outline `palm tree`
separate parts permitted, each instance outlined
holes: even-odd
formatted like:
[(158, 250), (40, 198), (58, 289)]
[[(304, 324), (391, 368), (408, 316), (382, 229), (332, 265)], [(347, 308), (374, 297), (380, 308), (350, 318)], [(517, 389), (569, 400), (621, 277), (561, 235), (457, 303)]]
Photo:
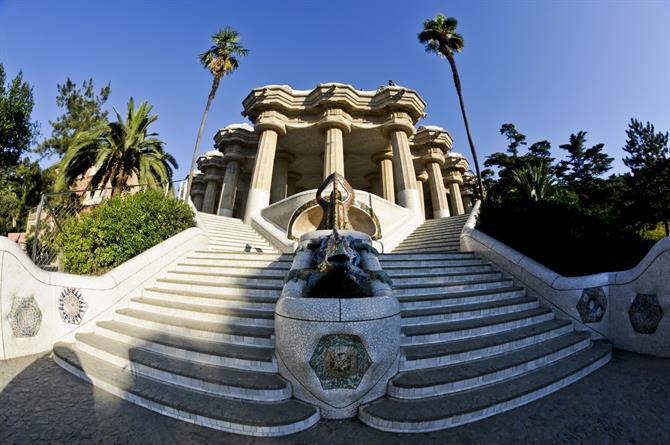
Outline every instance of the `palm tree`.
[(425, 48), (427, 52), (436, 54), (447, 59), (451, 67), (454, 82), (458, 96), (461, 110), (470, 147), (477, 174), (479, 191), (480, 196), (483, 197), (484, 192), (481, 174), (477, 155), (473, 140), (470, 131), (468, 119), (466, 113), (463, 99), (460, 79), (453, 53), (462, 51), (464, 44), (463, 36), (456, 32), (457, 20), (451, 17), (446, 17), (442, 14), (438, 14), (435, 18), (424, 21), (423, 26), (423, 31), (418, 34), (419, 43), (425, 44)]
[(204, 68), (210, 71), (213, 76), (213, 80), (207, 102), (200, 125), (196, 140), (191, 167), (187, 183), (186, 196), (189, 196), (196, 164), (201, 139), (209, 109), (217, 91), (222, 77), (226, 76), (238, 68), (238, 61), (237, 57), (248, 55), (248, 50), (241, 46), (239, 42), (240, 38), (238, 32), (230, 27), (226, 27), (212, 36), (212, 40), (213, 44), (210, 49), (199, 56), (200, 61)]
[(512, 178), (515, 183), (517, 191), (524, 197), (536, 201), (543, 201), (552, 197), (555, 190), (555, 181), (552, 177), (546, 164), (542, 163), (538, 165), (529, 164), (512, 171)]
[(135, 110), (132, 96), (128, 102), (125, 122), (119, 111), (114, 109), (117, 121), (102, 124), (95, 129), (78, 133), (61, 161), (57, 184), (58, 189), (65, 189), (77, 180), (92, 167), (95, 171), (90, 183), (91, 188), (110, 186), (113, 192), (125, 186), (134, 177), (141, 184), (146, 184), (151, 188), (160, 188), (161, 184), (171, 180), (174, 168), (178, 167), (175, 157), (164, 151), (164, 143), (158, 139), (156, 133), (149, 133), (148, 126), (157, 120), (158, 115), (149, 115), (153, 107), (145, 101)]

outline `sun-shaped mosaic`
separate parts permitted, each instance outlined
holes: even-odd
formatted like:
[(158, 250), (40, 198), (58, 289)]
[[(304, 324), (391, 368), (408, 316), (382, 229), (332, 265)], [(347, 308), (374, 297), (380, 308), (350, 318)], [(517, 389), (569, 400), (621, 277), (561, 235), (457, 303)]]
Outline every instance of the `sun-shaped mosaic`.
[(79, 325), (85, 313), (88, 308), (79, 289), (67, 287), (63, 289), (58, 299), (58, 307), (61, 317), (64, 322)]

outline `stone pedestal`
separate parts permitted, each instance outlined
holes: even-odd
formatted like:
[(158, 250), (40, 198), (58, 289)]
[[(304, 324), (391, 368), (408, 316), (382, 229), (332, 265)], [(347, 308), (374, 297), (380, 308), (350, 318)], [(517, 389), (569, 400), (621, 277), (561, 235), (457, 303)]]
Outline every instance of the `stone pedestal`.
[[(336, 295), (331, 298), (311, 298), (302, 296), (305, 280), (290, 280), (286, 284), (275, 309), (275, 350), (281, 375), (292, 383), (295, 397), (320, 407), (322, 417), (335, 419), (353, 417), (361, 404), (385, 395), (388, 380), (398, 372), (400, 338), (400, 325), (399, 304), (389, 285), (379, 282), (373, 283), (374, 295), (366, 298), (346, 298)], [(292, 269), (302, 269), (313, 266), (312, 252), (308, 250), (298, 251), (295, 256)], [(369, 270), (381, 270), (375, 254), (368, 252), (361, 252), (361, 266)], [(301, 237), (301, 242), (330, 235), (330, 230), (309, 232)], [(338, 231), (343, 236), (352, 236), (370, 243), (370, 237), (359, 232), (349, 231)]]

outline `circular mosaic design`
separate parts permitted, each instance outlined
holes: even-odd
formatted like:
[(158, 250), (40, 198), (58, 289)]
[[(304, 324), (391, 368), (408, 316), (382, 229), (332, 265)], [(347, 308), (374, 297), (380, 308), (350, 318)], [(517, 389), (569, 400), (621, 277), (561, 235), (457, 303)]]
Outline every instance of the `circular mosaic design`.
[(664, 315), (662, 308), (659, 303), (657, 296), (652, 294), (637, 294), (630, 307), (629, 312), (629, 317), (631, 324), (635, 331), (641, 334), (653, 334)]
[(58, 307), (62, 320), (67, 323), (74, 324), (80, 324), (81, 321), (88, 307), (83, 298), (80, 290), (73, 288), (64, 288), (59, 297), (58, 302)]
[(8, 318), (9, 323), (12, 329), (13, 335), (18, 338), (31, 337), (35, 336), (39, 331), (42, 319), (42, 315), (35, 299), (32, 295), (31, 297), (23, 298), (18, 297), (14, 298)]
[(603, 290), (601, 287), (585, 289), (576, 307), (583, 323), (593, 323), (601, 321), (607, 309), (607, 299)]

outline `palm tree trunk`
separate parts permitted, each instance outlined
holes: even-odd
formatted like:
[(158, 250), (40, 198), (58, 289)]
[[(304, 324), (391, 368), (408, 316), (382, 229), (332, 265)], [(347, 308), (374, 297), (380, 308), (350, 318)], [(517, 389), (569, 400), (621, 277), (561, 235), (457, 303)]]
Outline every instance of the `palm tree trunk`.
[(209, 110), (212, 102), (218, 89), (220, 81), (220, 77), (216, 76), (215, 75), (202, 118), (197, 136), (190, 170), (187, 182), (186, 193), (186, 198), (190, 197), (190, 192), (194, 173), (198, 156), (200, 142)]
[(463, 100), (460, 79), (455, 60), (451, 51), (447, 50), (445, 53), (451, 67), (453, 76), (454, 83), (456, 88), (468, 140), (476, 170), (479, 192), (479, 196), (482, 200), (484, 196), (484, 191), (480, 169), (477, 154), (471, 134)]

